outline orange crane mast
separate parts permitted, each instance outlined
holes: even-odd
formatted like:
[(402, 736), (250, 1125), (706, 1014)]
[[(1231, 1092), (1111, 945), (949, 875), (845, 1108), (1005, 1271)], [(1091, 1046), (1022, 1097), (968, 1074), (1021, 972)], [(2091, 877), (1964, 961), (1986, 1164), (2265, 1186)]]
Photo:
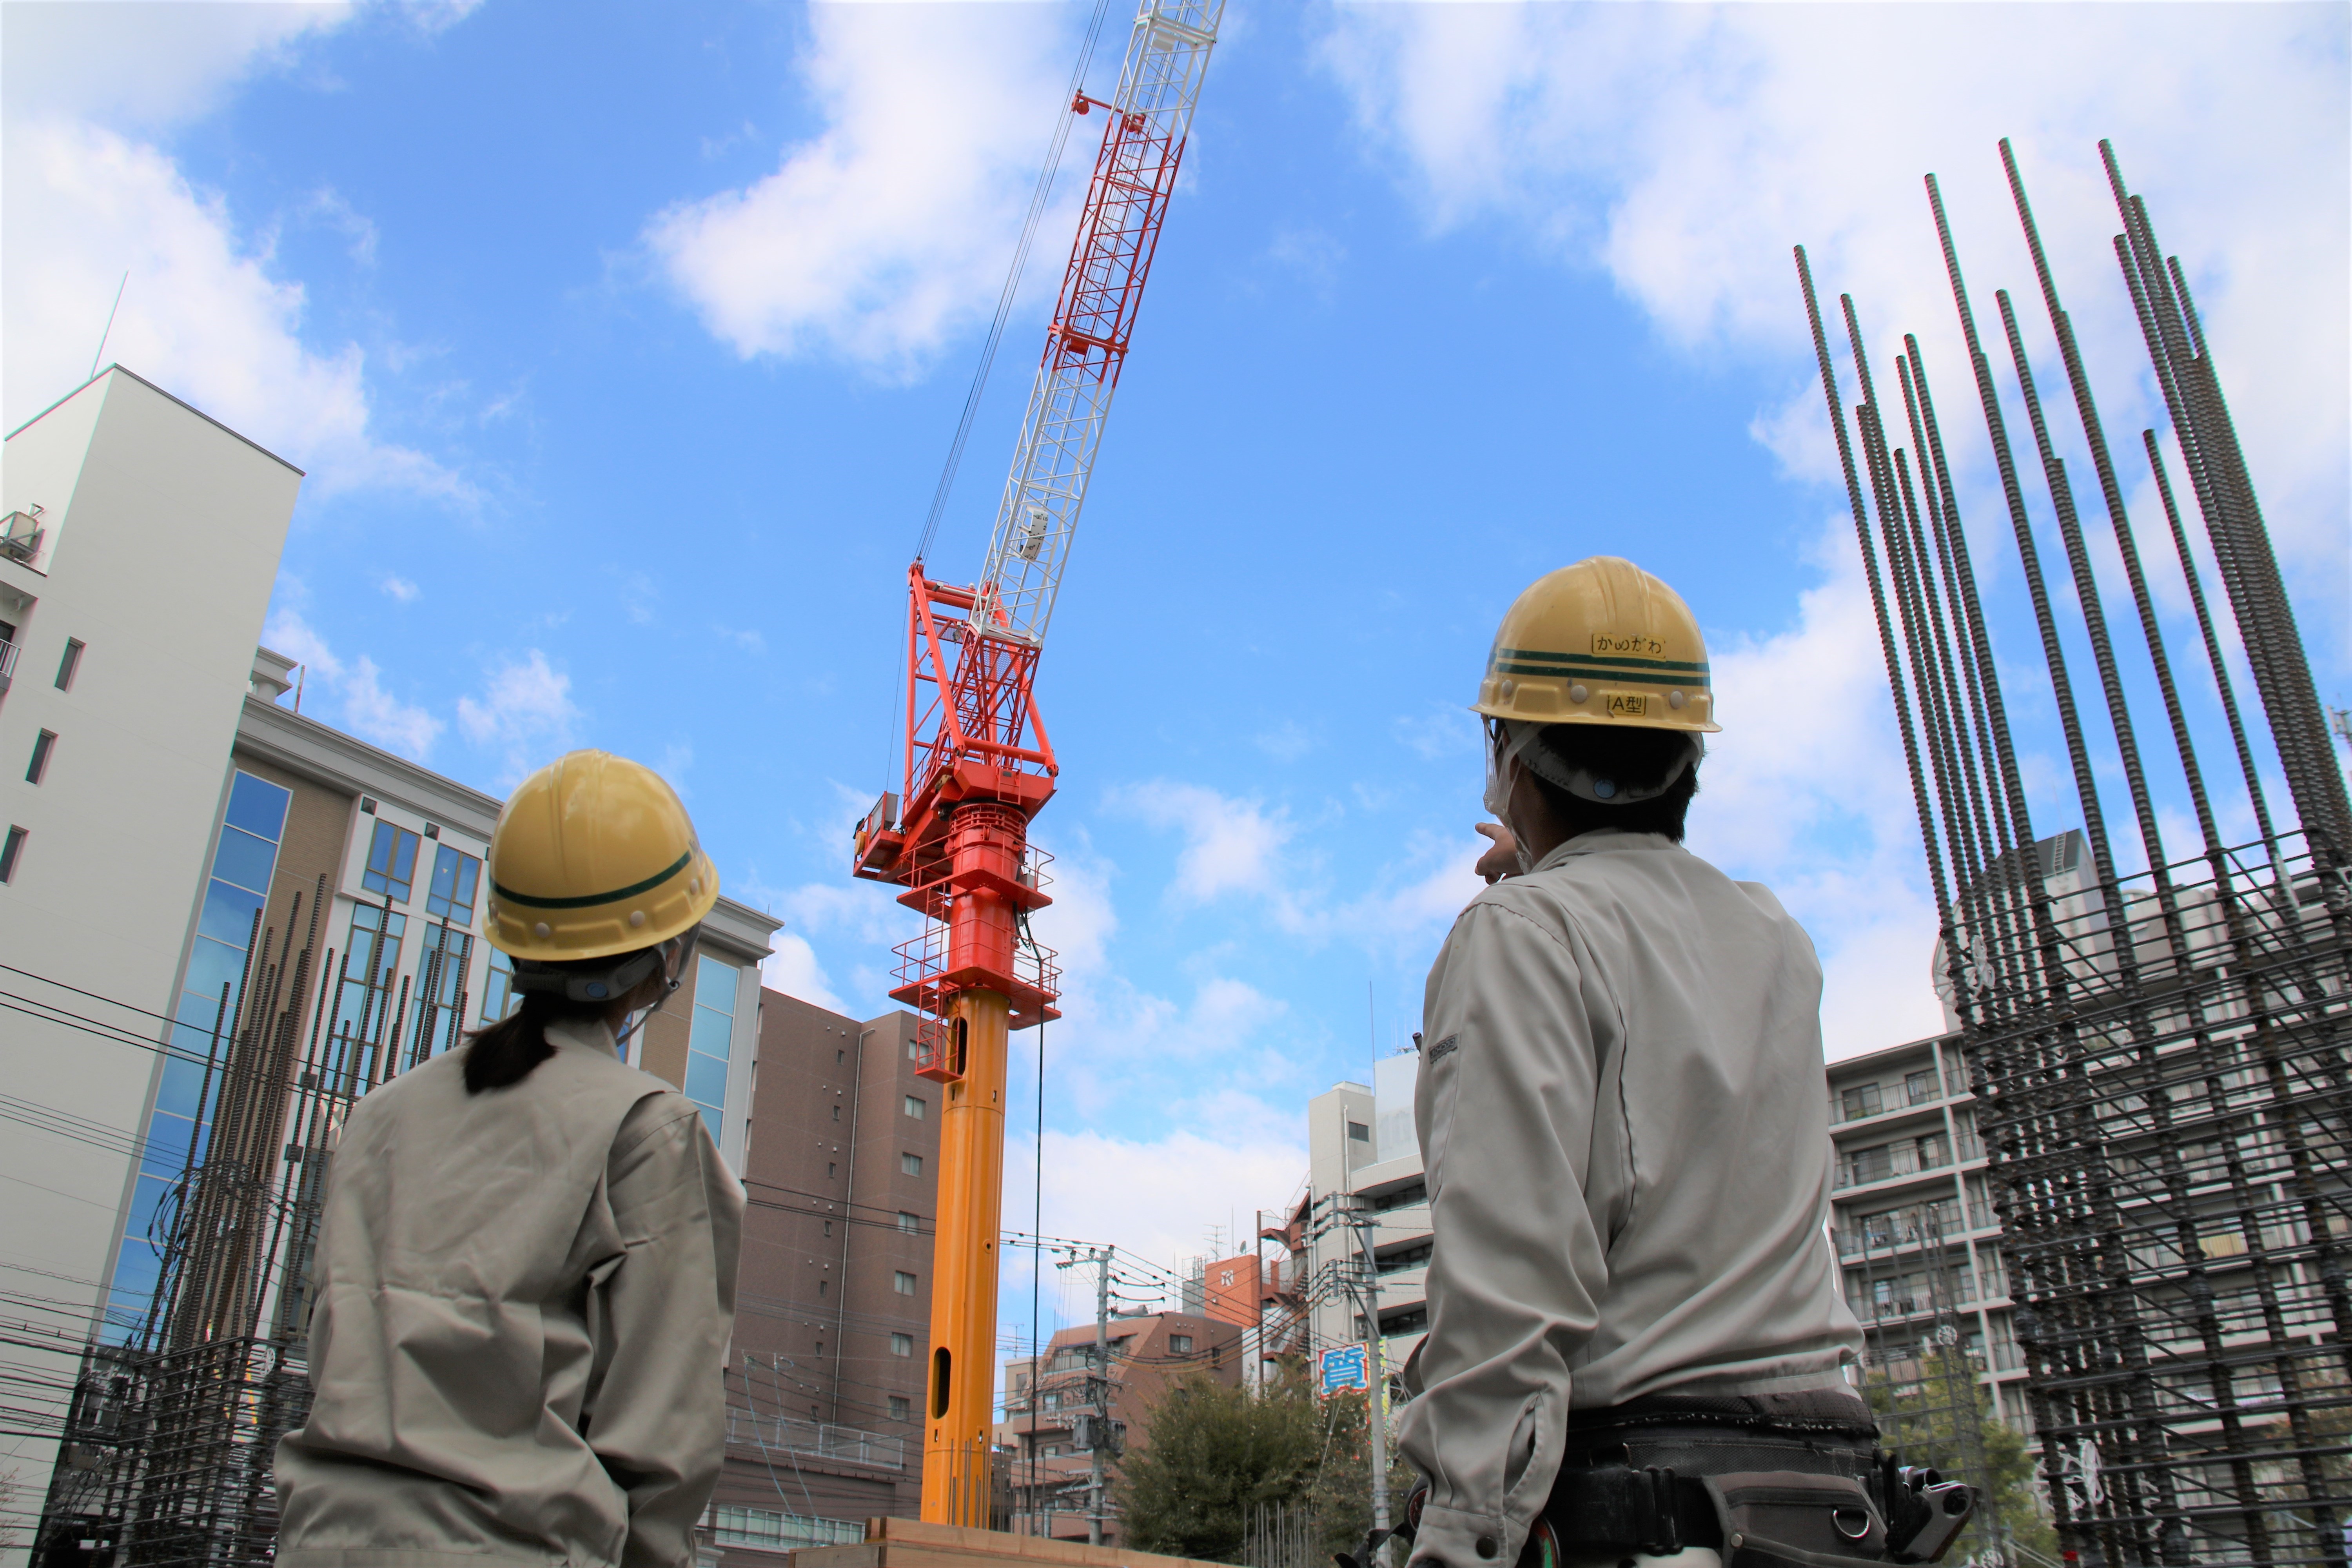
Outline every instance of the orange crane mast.
[(1028, 936), (1027, 915), (1047, 903), (1043, 855), (1028, 846), (1028, 823), (1053, 795), (1059, 768), (1033, 697), (1035, 668), (1221, 18), (1223, 0), (1141, 0), (1112, 101), (1076, 96), (1073, 112), (1107, 110), (1107, 123), (987, 555), (972, 586), (932, 581), (919, 558), (909, 566), (903, 787), (884, 794), (854, 833), (853, 876), (901, 886), (898, 900), (926, 916), (923, 935), (901, 946), (894, 998), (919, 1010), (918, 1071), (943, 1086), (921, 1511), (926, 1522), (988, 1526), (1008, 1033), (1055, 1018), (1060, 975), (1052, 952)]

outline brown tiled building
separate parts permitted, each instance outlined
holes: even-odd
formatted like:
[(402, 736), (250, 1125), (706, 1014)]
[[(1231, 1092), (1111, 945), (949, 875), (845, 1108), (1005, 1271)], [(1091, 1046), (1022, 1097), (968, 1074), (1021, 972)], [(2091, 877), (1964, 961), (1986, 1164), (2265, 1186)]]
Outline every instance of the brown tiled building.
[(898, 1011), (863, 1023), (769, 989), (761, 995), (758, 1065), (744, 1175), (748, 1199), (729, 1392), (730, 1439), (711, 1519), (721, 1552), (747, 1565), (798, 1546), (858, 1539), (866, 1517), (919, 1513), (923, 1372), (929, 1334), (940, 1087), (914, 1073), (914, 1016)]
[[(1077, 1542), (1088, 1539), (1091, 1456), (1074, 1447), (1074, 1417), (1094, 1408), (1088, 1384), (1097, 1333), (1093, 1324), (1060, 1330), (1048, 1342), (1042, 1374), (1034, 1358), (1011, 1362), (1005, 1367), (1003, 1395), (1005, 1417), (995, 1428), (998, 1447), (1010, 1452), (1015, 1529)], [(1147, 1446), (1149, 1414), (1173, 1382), (1186, 1375), (1203, 1373), (1230, 1387), (1242, 1384), (1245, 1331), (1242, 1324), (1190, 1312), (1113, 1317), (1108, 1330), (1109, 1413), (1114, 1423), (1123, 1424), (1129, 1451)], [(1104, 1541), (1117, 1545), (1120, 1538), (1116, 1516), (1105, 1519)], [(1118, 1468), (1115, 1461), (1106, 1467), (1106, 1488)]]

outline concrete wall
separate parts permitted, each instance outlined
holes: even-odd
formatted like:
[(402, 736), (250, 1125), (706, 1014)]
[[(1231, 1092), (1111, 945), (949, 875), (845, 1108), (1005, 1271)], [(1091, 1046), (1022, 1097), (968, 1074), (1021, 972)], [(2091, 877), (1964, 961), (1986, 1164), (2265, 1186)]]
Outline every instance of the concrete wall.
[[(43, 506), (47, 536), (32, 563), (0, 561), (0, 618), (16, 626), (20, 652), (12, 688), (0, 698), (0, 823), (29, 833), (10, 884), (0, 888), (0, 953), (18, 971), (11, 985), (67, 1004), (51, 981), (97, 994), (69, 1005), (100, 1021), (100, 1033), (16, 1016), (0, 1032), (0, 1079), (10, 1095), (60, 1121), (0, 1136), (0, 1181), (10, 1215), (0, 1249), (0, 1281), (33, 1302), (37, 1332), (67, 1335), (50, 1368), (69, 1386), (76, 1342), (96, 1312), (133, 1164), (131, 1149), (159, 1059), (137, 1042), (159, 1040), (172, 1001), (261, 626), (301, 476), (297, 469), (126, 372), (113, 367), (6, 438), (0, 510)], [(37, 1509), (54, 1455), (47, 1438), (0, 1438), (0, 1468), (16, 1469), (17, 1508)], [(58, 736), (45, 781), (35, 786), (24, 775), (36, 736), (45, 729)], [(86, 645), (69, 691), (53, 684), (69, 637)], [(43, 1408), (11, 1425), (37, 1427), (52, 1413)]]

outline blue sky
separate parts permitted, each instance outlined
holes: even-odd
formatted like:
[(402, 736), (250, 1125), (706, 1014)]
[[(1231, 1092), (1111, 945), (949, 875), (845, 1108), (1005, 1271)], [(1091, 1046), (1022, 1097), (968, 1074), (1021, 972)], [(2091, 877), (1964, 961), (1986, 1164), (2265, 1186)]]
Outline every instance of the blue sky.
[[(2198, 288), (2326, 698), (2347, 696), (2347, 12), (2340, 6), (1680, 7), (1232, 4), (1046, 654), (1041, 689), (1064, 784), (1034, 830), (1062, 878), (1038, 934), (1066, 956), (1069, 1016), (1049, 1038), (1045, 1228), (1168, 1258), (1289, 1195), (1303, 1169), (1303, 1101), (1416, 1027), (1421, 977), (1471, 882), (1481, 767), (1467, 701), (1499, 613), (1533, 576), (1589, 553), (1626, 553), (1678, 585), (1715, 646), (1725, 722), (1693, 820), (1694, 847), (1779, 889), (1822, 949), (1828, 1048), (1845, 1055), (1932, 1031), (1932, 908), (1788, 254), (1804, 240), (1825, 288), (1857, 292), (1883, 377), (1905, 327), (1925, 338), (2042, 826), (2076, 823), (1917, 182), (1940, 173), (1986, 320), (1995, 285), (2020, 289), (2046, 395), (2062, 388), (1993, 147), (2015, 136), (2116, 444), (2126, 455), (2156, 405), (2114, 270), (2095, 142), (2110, 134)], [(492, 791), (570, 744), (599, 744), (660, 765), (684, 791), (730, 890), (789, 921), (770, 983), (855, 1013), (877, 1012), (905, 912), (845, 876), (847, 825), (886, 784), (903, 578), (1085, 20), (1082, 5), (9, 4), (5, 26), (5, 417), (13, 427), (86, 375), (118, 283), (129, 275), (107, 353), (308, 468), (268, 636), (309, 663), (305, 710)], [(982, 549), (1075, 210), (1065, 175), (930, 566), (968, 577)], [(2180, 659), (2191, 657), (2186, 604), (2142, 479), (2128, 492)], [(1115, 0), (1092, 89), (1108, 93), (1129, 7)], [(1067, 169), (1083, 170), (1098, 122), (1080, 121)], [(1024, 1125), (1008, 1190), (1030, 1182)]]

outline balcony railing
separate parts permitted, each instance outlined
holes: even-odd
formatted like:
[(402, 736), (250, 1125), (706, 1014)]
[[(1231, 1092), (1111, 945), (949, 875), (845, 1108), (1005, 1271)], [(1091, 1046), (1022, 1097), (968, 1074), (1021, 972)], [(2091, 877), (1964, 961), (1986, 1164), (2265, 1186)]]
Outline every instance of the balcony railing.
[(731, 1445), (805, 1455), (845, 1463), (902, 1470), (906, 1468), (904, 1438), (875, 1434), (854, 1428), (787, 1417), (761, 1415), (732, 1405), (728, 1409), (728, 1442)]

